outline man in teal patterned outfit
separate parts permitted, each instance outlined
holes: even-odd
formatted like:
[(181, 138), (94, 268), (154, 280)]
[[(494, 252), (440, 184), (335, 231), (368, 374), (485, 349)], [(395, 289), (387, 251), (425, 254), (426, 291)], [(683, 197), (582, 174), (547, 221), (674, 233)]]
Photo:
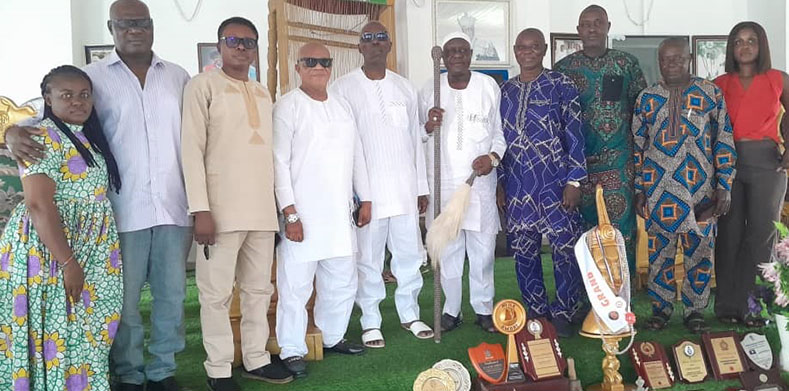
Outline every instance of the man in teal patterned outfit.
[(585, 48), (581, 51), (567, 56), (555, 65), (556, 70), (569, 76), (578, 88), (583, 112), (583, 129), (588, 177), (582, 184), (583, 194), (581, 208), (581, 213), (588, 227), (597, 225), (597, 215), (594, 196), (595, 185), (602, 184), (605, 200), (611, 220), (624, 236), (631, 275), (635, 266), (635, 248), (636, 226), (633, 204), (634, 193), (633, 186), (634, 177), (633, 156), (633, 138), (630, 129), (634, 102), (639, 92), (646, 87), (646, 81), (635, 57), (621, 51), (605, 48), (610, 27), (606, 11), (601, 6), (591, 5), (582, 11), (577, 30)]

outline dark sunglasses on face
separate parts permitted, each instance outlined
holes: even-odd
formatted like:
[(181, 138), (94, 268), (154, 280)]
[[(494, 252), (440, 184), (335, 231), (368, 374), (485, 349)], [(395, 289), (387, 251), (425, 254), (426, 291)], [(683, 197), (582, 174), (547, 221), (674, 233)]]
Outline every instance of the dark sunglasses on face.
[(389, 36), (387, 32), (383, 31), (378, 33), (366, 32), (361, 34), (360, 41), (368, 43), (374, 41), (384, 42), (389, 40)]
[(233, 49), (231, 48), (236, 48), (240, 45), (243, 45), (244, 48), (250, 50), (257, 48), (257, 39), (249, 38), (243, 38), (232, 36), (227, 37), (221, 37), (219, 41), (224, 41), (227, 47)]
[(115, 28), (122, 30), (127, 30), (133, 28), (148, 30), (152, 28), (153, 22), (151, 18), (145, 19), (124, 19), (112, 20), (112, 23)]
[(320, 58), (306, 57), (298, 60), (299, 62), (303, 64), (308, 68), (313, 68), (320, 64), (324, 68), (331, 68), (332, 66), (333, 58)]

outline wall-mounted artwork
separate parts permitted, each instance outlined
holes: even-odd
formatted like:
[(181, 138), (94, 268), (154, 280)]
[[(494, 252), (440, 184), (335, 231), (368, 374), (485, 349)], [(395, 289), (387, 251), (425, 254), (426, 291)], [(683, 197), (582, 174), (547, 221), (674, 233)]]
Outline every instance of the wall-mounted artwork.
[[(221, 68), (222, 64), (222, 59), (217, 47), (217, 43), (198, 43), (198, 65), (200, 73), (217, 68)], [(260, 81), (259, 68), (259, 51), (258, 56), (250, 67), (248, 79)]]
[(434, 42), (439, 45), (443, 38), (449, 33), (461, 31), (469, 35), (472, 41), (472, 66), (509, 65), (509, 58), (511, 50), (509, 22), (510, 14), (510, 4), (509, 0), (474, 1), (470, 0), (436, 0), (434, 10)]
[(87, 65), (93, 62), (99, 61), (103, 59), (112, 53), (114, 49), (114, 45), (85, 45), (85, 61)]
[(727, 35), (706, 35), (704, 36), (693, 36), (692, 40), (693, 62), (693, 73), (698, 76), (710, 80), (725, 73), (725, 62), (727, 39)]
[(569, 55), (582, 50), (583, 48), (583, 44), (578, 34), (568, 33), (550, 33), (551, 55), (551, 65), (553, 66), (563, 58)]
[[(632, 36), (628, 35), (622, 39), (613, 38), (611, 47), (631, 54), (636, 57), (643, 72), (648, 86), (652, 85), (661, 79), (658, 63), (658, 46), (662, 41), (671, 36)], [(690, 44), (689, 36), (684, 36), (688, 41)]]

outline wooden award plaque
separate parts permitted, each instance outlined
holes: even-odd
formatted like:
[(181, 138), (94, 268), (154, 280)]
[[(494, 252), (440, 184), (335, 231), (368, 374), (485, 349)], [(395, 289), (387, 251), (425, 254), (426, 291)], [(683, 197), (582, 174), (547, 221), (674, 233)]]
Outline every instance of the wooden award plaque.
[(516, 334), (516, 343), (522, 366), (527, 375), (534, 381), (541, 381), (554, 378), (561, 377), (568, 364), (563, 357), (558, 342), (558, 338), (555, 329), (551, 323), (544, 318), (528, 319), (525, 328)]
[(671, 387), (674, 383), (674, 375), (664, 349), (662, 345), (653, 341), (644, 341), (640, 342), (635, 342), (629, 353), (637, 374), (644, 379), (647, 386), (653, 389), (659, 389)]
[(740, 339), (735, 332), (731, 331), (726, 332), (708, 333), (702, 334), (702, 343), (715, 380), (734, 379), (738, 378), (738, 375), (745, 370), (745, 359), (739, 343)]
[(490, 383), (494, 384), (501, 383), (504, 379), (507, 373), (506, 368), (506, 358), (502, 346), (498, 344), (492, 344), (482, 343), (476, 347), (468, 348), (469, 358), (479, 377)]
[(685, 383), (699, 383), (704, 381), (708, 375), (708, 370), (701, 346), (688, 340), (680, 340), (677, 344), (673, 345), (672, 350), (677, 369), (677, 376), (679, 380)]
[(780, 370), (776, 364), (777, 362), (767, 339), (764, 335), (753, 333), (746, 333), (740, 342), (749, 370), (739, 374), (740, 380), (746, 390), (751, 391), (787, 391), (787, 384), (782, 380)]

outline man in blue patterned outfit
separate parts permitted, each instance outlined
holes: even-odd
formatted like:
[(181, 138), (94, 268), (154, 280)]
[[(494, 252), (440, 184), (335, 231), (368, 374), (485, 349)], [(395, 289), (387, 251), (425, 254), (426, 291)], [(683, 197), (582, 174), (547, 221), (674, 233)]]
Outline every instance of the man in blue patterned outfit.
[(686, 38), (678, 37), (664, 40), (659, 46), (658, 59), (662, 80), (641, 92), (637, 100), (632, 125), (634, 139), (636, 211), (645, 219), (649, 245), (649, 268), (648, 293), (652, 301), (653, 316), (646, 323), (647, 328), (657, 330), (664, 329), (673, 310), (672, 302), (676, 296), (674, 265), (679, 240), (684, 254), (685, 279), (681, 288), (682, 298), (685, 309), (684, 324), (692, 332), (699, 333), (707, 329), (702, 313), (708, 301), (712, 268), (716, 217), (728, 212), (736, 156), (731, 125), (721, 90), (711, 82), (691, 75), (688, 71), (691, 56)]
[[(529, 309), (529, 317), (550, 317), (560, 336), (568, 336), (572, 333), (571, 320), (578, 309), (581, 281), (573, 247), (582, 233), (583, 225), (577, 207), (581, 198), (580, 182), (587, 177), (584, 153), (584, 140), (581, 130), (581, 110), (578, 91), (569, 77), (542, 67), (542, 61), (547, 49), (543, 33), (536, 29), (526, 29), (518, 35), (514, 48), (515, 55), (520, 66), (520, 74), (502, 84), (501, 113), (504, 133), (508, 147), (499, 169), (499, 180), (502, 187), (499, 193), (500, 208), (506, 203), (508, 237), (515, 254), (517, 276), (523, 299)], [(540, 250), (543, 234), (551, 242), (557, 293), (555, 302), (550, 305), (543, 281)]]

